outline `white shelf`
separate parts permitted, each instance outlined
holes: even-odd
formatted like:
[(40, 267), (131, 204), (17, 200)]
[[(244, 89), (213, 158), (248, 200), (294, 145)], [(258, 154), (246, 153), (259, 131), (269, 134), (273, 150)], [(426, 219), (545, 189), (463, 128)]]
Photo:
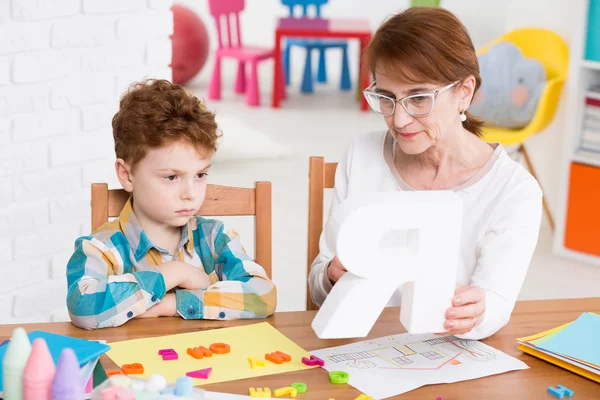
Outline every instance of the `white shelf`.
[(589, 90), (585, 93), (586, 97), (587, 97), (595, 99), (600, 100), (600, 92), (589, 91)]
[(572, 158), (572, 162), (575, 162), (596, 167), (600, 167), (600, 153), (588, 152), (583, 150), (579, 150), (574, 153)]
[[(569, 122), (565, 124), (566, 132), (563, 145), (563, 156), (561, 160), (562, 167), (560, 172), (559, 189), (560, 196), (556, 213), (556, 228), (553, 239), (553, 252), (561, 256), (600, 266), (600, 256), (590, 253), (579, 252), (565, 247), (568, 207), (570, 192), (571, 164), (576, 163), (600, 169), (600, 154), (578, 149), (586, 116), (585, 107), (585, 97), (599, 98), (599, 93), (589, 92), (590, 87), (600, 84), (600, 61), (586, 60), (584, 52), (588, 29), (588, 12), (590, 0), (572, 1), (570, 5), (571, 19), (571, 39), (569, 57), (569, 65), (573, 67), (569, 71), (564, 93), (567, 108), (565, 120)], [(580, 226), (571, 229), (582, 230)], [(597, 182), (590, 182), (590, 184), (597, 184)]]
[(559, 256), (565, 257), (593, 265), (600, 266), (600, 257), (580, 252), (563, 247), (555, 250)]
[(586, 60), (581, 60), (583, 61), (581, 63), (582, 67), (595, 70), (600, 70), (600, 61), (594, 61)]

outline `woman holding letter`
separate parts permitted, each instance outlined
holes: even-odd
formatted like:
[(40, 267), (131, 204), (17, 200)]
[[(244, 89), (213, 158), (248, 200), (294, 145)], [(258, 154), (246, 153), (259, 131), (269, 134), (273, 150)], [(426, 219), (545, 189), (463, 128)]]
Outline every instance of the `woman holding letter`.
[(542, 192), (536, 180), (519, 164), (511, 159), (499, 143), (487, 143), (481, 139), (482, 122), (470, 115), (467, 110), (481, 83), (476, 52), (466, 29), (453, 14), (439, 7), (414, 7), (394, 16), (381, 25), (368, 47), (364, 60), (374, 77), (374, 83), (363, 91), (372, 109), (381, 115), (388, 129), (359, 136), (346, 152), (336, 171), (334, 196), (329, 219), (320, 239), (320, 253), (313, 263), (309, 283), (312, 300), (320, 306), (334, 285), (346, 271), (332, 251), (341, 221), (335, 217), (341, 203), (355, 194), (370, 192), (429, 190), (452, 190), (463, 199), (464, 210), (456, 293), (446, 315), (445, 327), (448, 334), (470, 339), (481, 339), (494, 334), (508, 322), (527, 272), (537, 242), (542, 212)]

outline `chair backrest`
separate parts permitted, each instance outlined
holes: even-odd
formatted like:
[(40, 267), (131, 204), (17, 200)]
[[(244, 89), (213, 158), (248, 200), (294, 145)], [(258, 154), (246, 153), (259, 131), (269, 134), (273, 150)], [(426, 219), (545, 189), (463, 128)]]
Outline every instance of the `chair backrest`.
[(321, 6), (327, 4), (329, 0), (281, 0), (281, 3), (289, 8), (289, 13), (290, 17), (294, 17), (294, 9), (297, 5), (302, 7), (302, 17), (308, 17), (308, 12), (309, 6), (314, 6), (316, 10), (316, 17), (319, 18), (321, 17)]
[[(307, 277), (310, 272), (311, 266), (313, 262), (319, 253), (319, 240), (323, 229), (324, 209), (324, 189), (330, 189), (334, 187), (335, 179), (335, 174), (338, 163), (325, 163), (323, 157), (310, 157), (309, 168), (309, 199), (308, 222), (308, 246), (307, 269)], [(307, 283), (307, 310), (314, 310), (318, 308), (311, 300), (309, 288)]]
[[(255, 216), (255, 261), (264, 268), (268, 276), (272, 277), (272, 219), (271, 182), (256, 182), (255, 188), (244, 188), (212, 185), (208, 185), (205, 201), (196, 215), (209, 216)], [(129, 193), (122, 189), (109, 190), (107, 183), (93, 183), (91, 190), (91, 198), (92, 232), (110, 219), (118, 216), (129, 197)]]
[(477, 51), (484, 54), (490, 47), (499, 42), (506, 41), (513, 43), (520, 49), (525, 57), (537, 59), (545, 68), (547, 79), (547, 84), (541, 96), (535, 113), (531, 121), (525, 129), (533, 134), (540, 132), (548, 126), (553, 119), (560, 100), (560, 95), (568, 74), (569, 52), (567, 44), (559, 35), (552, 31), (540, 28), (523, 28), (510, 31)]
[[(218, 44), (219, 49), (224, 48), (242, 47), (241, 31), (240, 26), (240, 19), (239, 14), (245, 9), (245, 0), (208, 0), (209, 8), (211, 14), (215, 20), (217, 30)], [(232, 18), (235, 26), (236, 42), (232, 42)]]

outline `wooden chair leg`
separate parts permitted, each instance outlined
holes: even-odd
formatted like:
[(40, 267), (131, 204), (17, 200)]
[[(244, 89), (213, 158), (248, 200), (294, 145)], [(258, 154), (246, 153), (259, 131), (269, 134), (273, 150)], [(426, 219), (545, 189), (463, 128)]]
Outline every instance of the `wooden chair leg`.
[[(520, 149), (528, 169), (535, 179), (537, 180), (541, 188), (541, 184), (536, 174), (532, 163), (529, 155), (524, 144), (521, 144)], [(552, 232), (554, 232), (555, 228), (555, 223), (545, 196), (544, 194), (543, 199), (543, 207), (549, 222)], [(544, 192), (542, 187), (543, 194)]]

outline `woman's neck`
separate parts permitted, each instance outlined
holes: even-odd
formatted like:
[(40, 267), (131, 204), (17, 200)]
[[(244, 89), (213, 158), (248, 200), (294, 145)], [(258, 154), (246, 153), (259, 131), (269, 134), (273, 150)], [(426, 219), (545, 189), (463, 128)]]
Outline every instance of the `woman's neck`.
[(462, 127), (460, 131), (452, 135), (448, 135), (442, 140), (422, 153), (413, 155), (403, 153), (396, 143), (396, 156), (394, 162), (399, 173), (409, 184), (417, 189), (423, 188), (430, 189), (449, 189), (465, 182), (487, 163), (493, 152), (492, 147)]

